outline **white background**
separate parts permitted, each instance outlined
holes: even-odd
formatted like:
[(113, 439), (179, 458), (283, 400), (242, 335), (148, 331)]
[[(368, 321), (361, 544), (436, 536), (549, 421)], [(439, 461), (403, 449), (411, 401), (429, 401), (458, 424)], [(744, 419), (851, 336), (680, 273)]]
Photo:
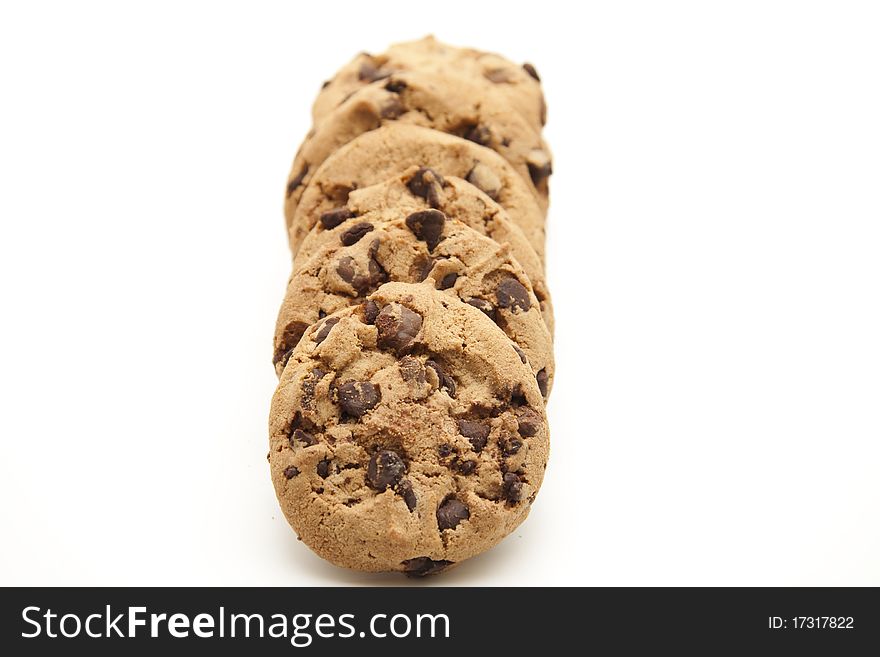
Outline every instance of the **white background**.
[(270, 363), (272, 327), (290, 269), (281, 210), (287, 167), (309, 124), (309, 107), (320, 83), (356, 53), (427, 34), (534, 62), (543, 78), (550, 111), (546, 135), (555, 153), (547, 269), (556, 307), (558, 374), (550, 407), (553, 451), (546, 481), (529, 520), (501, 546), (429, 584), (733, 585), (880, 584), (880, 16), (873, 2), (446, 2), (290, 2), (4, 3), (0, 16), (0, 194), (2, 291), (0, 509), (0, 584), (212, 584), (309, 585), (407, 583), (403, 578), (352, 574), (326, 564), (297, 542), (276, 505), (266, 466), (266, 417), (276, 378)]

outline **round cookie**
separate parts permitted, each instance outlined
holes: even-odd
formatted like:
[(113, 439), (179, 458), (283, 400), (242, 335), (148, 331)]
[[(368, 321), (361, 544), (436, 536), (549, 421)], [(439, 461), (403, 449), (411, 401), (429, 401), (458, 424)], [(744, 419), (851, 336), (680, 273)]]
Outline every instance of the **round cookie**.
[(445, 177), (431, 169), (413, 166), (401, 174), (380, 183), (351, 192), (345, 204), (321, 214), (316, 224), (303, 241), (296, 258), (297, 263), (308, 261), (327, 244), (337, 242), (342, 231), (332, 232), (339, 225), (376, 210), (410, 213), (431, 208), (440, 210), (451, 220), (459, 221), (500, 244), (508, 246), (513, 257), (519, 262), (531, 283), (545, 322), (552, 335), (554, 327), (552, 303), (541, 262), (520, 229), (512, 223), (503, 209), (478, 188), (462, 179), (453, 176)]
[(496, 151), (511, 164), (535, 196), (542, 211), (546, 214), (548, 203), (548, 179), (552, 172), (551, 155), (540, 134), (517, 113), (509, 109), (497, 93), (481, 93), (479, 88), (464, 81), (421, 72), (403, 72), (393, 74), (359, 89), (315, 125), (301, 146), (293, 163), (289, 180), (301, 183), (292, 189), (288, 201), (288, 211), (294, 210), (300, 196), (320, 164), (336, 150), (359, 135), (391, 121), (423, 126), (465, 138)]
[(301, 539), (320, 556), (340, 566), (367, 571), (402, 571), (412, 575), (432, 574), (493, 547), (524, 520), (542, 481), (550, 446), (543, 401), (532, 373), (503, 333), (480, 311), (425, 284), (387, 283), (362, 304), (334, 313), (309, 329), (291, 356), (271, 403), (269, 469), (284, 514)]
[[(462, 177), (483, 191), (505, 209), (509, 217), (525, 234), (531, 245), (543, 262), (545, 219), (534, 197), (510, 164), (494, 151), (467, 140), (426, 128), (394, 122), (360, 135), (339, 149), (320, 166), (304, 190), (295, 210), (286, 202), (285, 209), (292, 250), (296, 253), (303, 239), (322, 213), (343, 204), (353, 190), (375, 184), (401, 173), (414, 165), (432, 168), (442, 175)], [(296, 189), (294, 184), (301, 175), (296, 173), (287, 190)]]
[(552, 340), (529, 280), (506, 246), (502, 246), (459, 221), (447, 219), (440, 210), (430, 209), (408, 213), (382, 207), (346, 221), (326, 233), (334, 236), (291, 276), (276, 325), (273, 363), (280, 378), (290, 354), (307, 328), (325, 316), (359, 302), (385, 282), (391, 281), (412, 283), (426, 281), (482, 311), (497, 324), (517, 347), (520, 358), (530, 365), (545, 400), (552, 386), (554, 365)]
[(393, 73), (403, 71), (418, 71), (438, 74), (452, 81), (463, 78), (480, 89), (480, 94), (497, 93), (503, 96), (506, 104), (517, 112), (537, 130), (546, 123), (546, 108), (537, 71), (531, 64), (517, 65), (498, 55), (467, 48), (459, 48), (440, 43), (432, 35), (422, 39), (392, 45), (385, 53), (378, 55), (360, 53), (325, 84), (313, 104), (312, 115), (316, 123), (338, 106), (350, 95), (365, 85), (387, 77)]

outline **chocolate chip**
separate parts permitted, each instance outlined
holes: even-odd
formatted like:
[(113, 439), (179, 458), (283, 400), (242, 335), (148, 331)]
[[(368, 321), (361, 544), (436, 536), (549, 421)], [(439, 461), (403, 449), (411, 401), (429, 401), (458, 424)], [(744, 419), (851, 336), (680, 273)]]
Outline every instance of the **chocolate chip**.
[(398, 485), (396, 491), (403, 499), (407, 507), (410, 512), (414, 511), (417, 505), (417, 498), (413, 489), (412, 485), (408, 480), (404, 480)]
[(335, 317), (328, 318), (313, 336), (313, 341), (317, 344), (321, 344), (327, 337), (334, 326), (339, 322), (339, 318)]
[(301, 429), (298, 428), (293, 430), (288, 439), (291, 447), (295, 446), (295, 441), (301, 442), (306, 446), (311, 446), (317, 443), (317, 440), (314, 435)]
[(377, 345), (383, 349), (388, 349), (400, 354), (406, 351), (412, 344), (422, 325), (422, 316), (399, 303), (390, 303), (381, 310), (375, 322), (378, 332)]
[(363, 319), (364, 323), (371, 325), (374, 324), (379, 313), (379, 309), (376, 303), (371, 300), (366, 300), (361, 306)]
[(502, 442), (502, 452), (504, 456), (512, 456), (519, 452), (523, 445), (522, 441), (518, 438), (508, 436), (507, 439)]
[(454, 379), (444, 371), (443, 367), (437, 362), (433, 360), (427, 360), (425, 363), (426, 367), (429, 367), (434, 370), (438, 378), (440, 387), (441, 389), (445, 389), (451, 398), (455, 398), (456, 394), (456, 385)]
[(457, 273), (453, 272), (444, 276), (441, 280), (438, 286), (438, 289), (445, 290), (453, 287), (455, 283), (459, 276)]
[(477, 465), (476, 461), (470, 460), (464, 460), (458, 462), (457, 466), (458, 472), (464, 475), (471, 475), (476, 469)]
[(521, 436), (526, 437), (531, 437), (537, 434), (543, 424), (541, 417), (537, 412), (526, 406), (517, 409), (516, 413), (518, 425), (518, 431)]
[(339, 276), (346, 282), (350, 284), (353, 282), (356, 273), (355, 268), (355, 262), (353, 258), (349, 256), (345, 256), (338, 261), (336, 269)]
[(318, 462), (316, 467), (316, 471), (319, 476), (323, 478), (328, 478), (330, 471), (330, 460), (325, 458)]
[(418, 384), (424, 384), (426, 380), (425, 375), (425, 369), (420, 360), (411, 356), (404, 356), (399, 362), (399, 368), (401, 373), (401, 377), (406, 381), (410, 382), (414, 382)]
[(370, 286), (376, 286), (387, 281), (388, 277), (387, 273), (377, 260), (376, 261), (372, 256), (368, 262), (368, 269), (369, 273), (368, 282)]
[(302, 393), (301, 404), (304, 408), (311, 408), (313, 405), (315, 394), (315, 390), (317, 383), (327, 374), (319, 368), (313, 368), (310, 374), (310, 376), (303, 379), (301, 389)]
[(441, 458), (447, 458), (454, 453), (454, 449), (451, 444), (445, 443), (438, 446), (438, 453)]
[(506, 500), (511, 503), (514, 504), (520, 501), (522, 496), (522, 488), (523, 486), (520, 477), (514, 473), (509, 472), (504, 474), (502, 480), (502, 488), (503, 494)]
[(495, 309), (490, 302), (476, 297), (472, 297), (466, 300), (466, 303), (478, 309), (488, 316), (493, 322), (496, 321), (496, 316)]
[(272, 365), (276, 366), (280, 363), (282, 367), (286, 367), (286, 365), (293, 351), (293, 348), (287, 349), (279, 349), (274, 350)]
[(482, 124), (479, 124), (468, 127), (464, 133), (464, 138), (468, 140), (484, 146), (488, 145), (491, 140), (491, 133), (488, 127)]
[(388, 91), (394, 93), (399, 93), (403, 91), (406, 87), (406, 83), (401, 80), (396, 80), (392, 79), (387, 82), (384, 87)]
[(425, 280), (433, 268), (434, 262), (432, 258), (419, 255), (411, 264), (409, 272), (410, 278), (416, 282), (421, 282)]
[(324, 229), (330, 230), (334, 228), (352, 217), (356, 216), (349, 208), (342, 206), (325, 212), (320, 215), (319, 220)]
[(380, 110), (380, 117), (384, 119), (393, 120), (399, 118), (406, 110), (402, 102), (397, 97), (392, 97), (384, 104)]
[(434, 170), (426, 167), (422, 167), (415, 172), (411, 179), (407, 182), (407, 186), (413, 194), (427, 200), (430, 207), (435, 208), (440, 207), (442, 199), (442, 188), (445, 182), (442, 176)]
[(455, 529), (460, 522), (469, 518), (470, 514), (467, 506), (457, 499), (453, 497), (448, 497), (440, 506), (437, 510), (436, 515), (438, 523), (438, 528), (442, 531), (448, 529)]
[(373, 224), (366, 222), (360, 222), (345, 231), (340, 237), (341, 243), (346, 246), (350, 246), (356, 243), (365, 235), (373, 230), (374, 228)]
[(287, 429), (289, 443), (293, 446), (293, 435), (296, 429), (306, 426), (307, 428), (311, 428), (314, 425), (298, 411), (295, 411)]
[(330, 80), (326, 80), (322, 83), (321, 88), (322, 89), (324, 89), (331, 84), (332, 81)]
[(531, 63), (525, 62), (522, 67), (531, 77), (540, 82), (540, 78), (536, 69)]
[(527, 363), (527, 357), (525, 353), (518, 346), (514, 344), (511, 345), (519, 357), (522, 363), (525, 364)]
[(297, 440), (301, 442), (306, 446), (311, 446), (317, 444), (317, 440), (314, 435), (301, 429), (295, 429), (292, 435), (291, 442), (293, 444), (293, 440)]
[(474, 451), (479, 453), (486, 446), (490, 431), (490, 427), (482, 423), (469, 420), (460, 419), (457, 421), (459, 433), (465, 437), (468, 438)]
[(530, 309), (531, 303), (527, 289), (516, 279), (512, 277), (507, 277), (501, 281), (496, 289), (496, 297), (499, 307), (504, 308), (509, 308), (514, 312), (520, 310), (524, 312)]
[(541, 369), (536, 375), (536, 379), (540, 392), (543, 397), (547, 397), (547, 391), (548, 377), (546, 369)]
[(350, 284), (359, 295), (363, 295), (384, 278), (385, 274), (379, 265), (372, 260), (369, 261), (369, 275), (367, 276), (357, 273), (357, 269), (355, 261), (351, 256), (344, 256), (338, 261), (336, 270), (340, 277), (346, 282)]
[(526, 405), (527, 401), (525, 396), (520, 386), (517, 384), (511, 391), (510, 401), (510, 405), (514, 407), (520, 407)]
[(552, 167), (548, 164), (546, 167), (540, 168), (535, 167), (529, 163), (528, 167), (531, 178), (535, 186), (539, 186), (543, 180), (549, 177), (552, 173)]
[(356, 190), (356, 185), (331, 184), (331, 185), (321, 187), (325, 197), (337, 206), (346, 205), (352, 191)]
[(309, 170), (309, 166), (307, 163), (300, 171), (299, 173), (295, 175), (293, 179), (291, 179), (287, 187), (287, 197), (290, 197), (292, 194), (302, 183)]
[(447, 394), (452, 398), (456, 398), (457, 387), (455, 381), (451, 376), (444, 374), (441, 380), (441, 387), (446, 390)]
[(552, 174), (552, 163), (549, 155), (543, 149), (533, 149), (527, 157), (527, 164), (531, 179), (536, 187)]
[(418, 557), (401, 562), (404, 567), (404, 573), (409, 577), (422, 577), (435, 574), (440, 573), (455, 562), (444, 560), (433, 560), (427, 557)]
[(364, 62), (361, 66), (358, 75), (359, 80), (367, 82), (374, 82), (388, 77), (391, 75), (391, 71), (376, 66), (369, 62)]
[(284, 469), (283, 473), (286, 479), (290, 480), (300, 474), (299, 469), (295, 466), (291, 465)]
[(369, 382), (363, 381), (350, 381), (339, 386), (337, 390), (337, 395), (339, 403), (346, 414), (352, 417), (359, 418), (378, 404), (381, 398), (380, 390), (378, 386)]
[(467, 181), (485, 193), (494, 200), (498, 200), (502, 185), (501, 181), (495, 172), (485, 164), (477, 162), (466, 177)]
[(376, 490), (383, 491), (387, 488), (396, 486), (399, 483), (406, 471), (406, 465), (397, 453), (391, 450), (381, 450), (374, 453), (369, 461), (367, 469), (367, 480), (370, 486)]
[[(488, 417), (498, 417), (504, 414), (505, 411), (510, 410), (509, 405), (505, 405), (502, 401), (501, 403), (497, 403), (484, 405), (485, 411), (488, 415)], [(475, 403), (472, 408), (479, 406)], [(498, 400), (500, 402), (500, 395)]]
[(291, 353), (299, 342), (303, 334), (309, 327), (305, 322), (292, 322), (285, 327), (282, 333), (281, 339), (275, 350), (273, 357), (273, 365), (277, 365), (280, 362), (286, 363), (289, 358)]
[(425, 241), (430, 252), (434, 249), (440, 241), (446, 219), (445, 215), (440, 210), (430, 209), (431, 210), (418, 211), (409, 215), (406, 219), (406, 225), (419, 240)]

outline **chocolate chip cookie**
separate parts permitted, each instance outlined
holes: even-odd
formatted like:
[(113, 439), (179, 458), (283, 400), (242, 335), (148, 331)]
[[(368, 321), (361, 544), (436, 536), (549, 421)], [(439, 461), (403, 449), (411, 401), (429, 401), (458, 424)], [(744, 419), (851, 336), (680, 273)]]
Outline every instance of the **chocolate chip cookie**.
[(334, 230), (345, 222), (346, 226), (362, 222), (358, 218), (377, 211), (389, 211), (395, 216), (402, 212), (407, 214), (432, 208), (439, 210), (449, 219), (461, 222), (498, 243), (509, 247), (511, 255), (521, 266), (530, 281), (544, 320), (552, 334), (553, 328), (553, 310), (541, 263), (520, 229), (511, 222), (503, 209), (477, 188), (464, 180), (453, 176), (446, 177), (431, 169), (413, 166), (402, 174), (378, 184), (353, 191), (348, 197), (346, 204), (330, 210), (320, 215), (316, 224), (303, 241), (297, 256), (297, 261), (307, 261), (328, 244), (334, 244), (340, 239), (338, 234), (347, 229)]
[(293, 211), (313, 173), (333, 152), (359, 135), (392, 121), (422, 126), (459, 136), (496, 151), (510, 163), (534, 194), (542, 211), (546, 213), (548, 202), (548, 179), (552, 172), (550, 151), (538, 132), (517, 113), (509, 109), (501, 96), (490, 89), (481, 94), (478, 85), (434, 74), (418, 72), (399, 72), (360, 88), (317, 123), (305, 140), (292, 165), (290, 180), (298, 180), (300, 184), (290, 189), (287, 211)]
[(479, 86), (480, 94), (501, 94), (508, 105), (538, 130), (546, 123), (546, 110), (538, 73), (533, 65), (527, 63), (519, 66), (498, 55), (468, 48), (459, 48), (440, 43), (432, 35), (419, 40), (396, 44), (380, 55), (361, 53), (345, 66), (330, 80), (326, 82), (314, 103), (312, 110), (313, 120), (317, 123), (361, 87), (401, 71), (418, 71), (438, 74), (451, 81), (462, 79)]
[(553, 377), (552, 340), (528, 277), (506, 247), (434, 209), (403, 211), (398, 208), (378, 208), (348, 219), (326, 232), (323, 246), (306, 262), (296, 268), (290, 279), (276, 326), (273, 361), (280, 377), (289, 356), (308, 327), (328, 315), (359, 302), (385, 282), (427, 282), (438, 290), (443, 290), (482, 311), (501, 328), (514, 344), (521, 360), (530, 366), (545, 398), (549, 394)]
[(543, 478), (549, 446), (543, 400), (533, 373), (506, 336), (482, 311), (426, 284), (387, 283), (361, 303), (328, 316), (309, 328), (290, 357), (273, 400), (270, 415), (270, 464), (272, 480), (285, 516), (302, 540), (319, 555), (336, 564), (365, 571), (401, 571), (413, 575), (432, 574), (490, 548), (524, 521)]
[[(545, 224), (544, 215), (525, 183), (506, 160), (490, 149), (465, 139), (422, 127), (392, 122), (377, 129), (361, 134), (328, 157), (314, 174), (295, 208), (289, 202), (285, 207), (292, 250), (296, 253), (302, 241), (324, 212), (343, 205), (353, 190), (380, 182), (401, 173), (414, 165), (431, 168), (444, 176), (455, 176), (463, 178), (483, 191), (505, 209), (509, 217), (525, 234), (530, 244), (543, 262)], [(304, 172), (293, 172), (288, 186), (289, 196), (304, 179)]]

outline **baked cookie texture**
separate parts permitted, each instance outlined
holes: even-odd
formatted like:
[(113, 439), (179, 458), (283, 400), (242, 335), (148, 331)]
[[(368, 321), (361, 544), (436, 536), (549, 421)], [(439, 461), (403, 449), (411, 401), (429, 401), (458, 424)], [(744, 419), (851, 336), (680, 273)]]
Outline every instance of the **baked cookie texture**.
[(399, 122), (431, 128), (467, 139), (497, 152), (510, 163), (534, 195), (542, 211), (546, 214), (548, 203), (548, 180), (552, 172), (552, 154), (538, 131), (518, 113), (508, 108), (505, 97), (492, 88), (481, 94), (479, 86), (462, 79), (451, 80), (448, 76), (412, 71), (395, 73), (359, 88), (319, 121), (304, 141), (293, 163), (288, 182), (299, 181), (299, 186), (291, 186), (288, 202), (289, 212), (293, 211), (312, 175), (331, 154), (359, 135), (391, 122)]
[(507, 104), (539, 131), (546, 122), (546, 108), (538, 74), (534, 66), (528, 63), (518, 65), (498, 55), (469, 48), (460, 48), (448, 45), (429, 36), (418, 40), (394, 44), (381, 54), (360, 53), (324, 84), (313, 105), (312, 116), (316, 123), (338, 106), (351, 94), (366, 85), (401, 71), (418, 71), (439, 74), (452, 82), (463, 78), (479, 86), (482, 94), (498, 93), (503, 96)]
[(553, 377), (552, 339), (529, 279), (506, 245), (502, 245), (435, 209), (412, 211), (380, 207), (344, 221), (323, 234), (324, 245), (291, 276), (277, 322), (273, 360), (280, 377), (289, 355), (307, 328), (324, 317), (361, 300), (385, 282), (423, 282), (456, 297), (486, 314), (516, 346), (521, 359), (529, 364), (535, 376), (546, 377), (545, 391), (549, 395)]
[(363, 133), (340, 148), (319, 167), (304, 190), (295, 209), (289, 201), (285, 207), (292, 250), (296, 253), (302, 241), (324, 212), (345, 203), (350, 193), (356, 189), (378, 183), (397, 175), (413, 166), (428, 167), (443, 175), (463, 178), (480, 189), (503, 207), (512, 221), (522, 230), (543, 263), (545, 234), (544, 215), (526, 184), (506, 160), (490, 149), (465, 139), (423, 127), (392, 122), (377, 129)]
[(313, 126), (297, 153), (286, 183), (284, 213), (294, 263), (275, 327), (272, 361), (279, 383), (272, 400), (269, 419), (271, 479), (285, 517), (301, 540), (320, 556), (339, 566), (366, 571), (399, 571), (414, 577), (438, 574), (498, 543), (525, 519), (542, 483), (550, 450), (546, 406), (554, 378), (553, 307), (544, 272), (545, 230), (553, 158), (541, 134), (547, 112), (537, 70), (483, 51), (449, 46), (430, 38), (393, 45), (381, 55), (359, 54), (326, 83), (313, 104)]
[(521, 359), (513, 344), (483, 312), (426, 284), (387, 283), (361, 303), (328, 316), (310, 328), (289, 357), (270, 411), (270, 461), (272, 480), (284, 514), (301, 539), (318, 554), (337, 565), (369, 571), (397, 570), (414, 574), (432, 573), (491, 548), (524, 520), (543, 479), (549, 448), (544, 402), (531, 369)]
[(432, 208), (440, 210), (448, 218), (465, 224), (474, 230), (509, 248), (512, 255), (522, 267), (531, 282), (545, 321), (552, 333), (554, 324), (551, 298), (545, 278), (543, 265), (521, 229), (512, 222), (504, 209), (475, 186), (458, 177), (440, 175), (437, 171), (424, 167), (412, 166), (401, 174), (377, 184), (351, 192), (345, 204), (319, 215), (316, 224), (303, 241), (297, 256), (297, 262), (307, 261), (328, 241), (335, 241), (335, 237), (326, 234), (335, 227), (370, 212), (388, 210), (408, 213)]

